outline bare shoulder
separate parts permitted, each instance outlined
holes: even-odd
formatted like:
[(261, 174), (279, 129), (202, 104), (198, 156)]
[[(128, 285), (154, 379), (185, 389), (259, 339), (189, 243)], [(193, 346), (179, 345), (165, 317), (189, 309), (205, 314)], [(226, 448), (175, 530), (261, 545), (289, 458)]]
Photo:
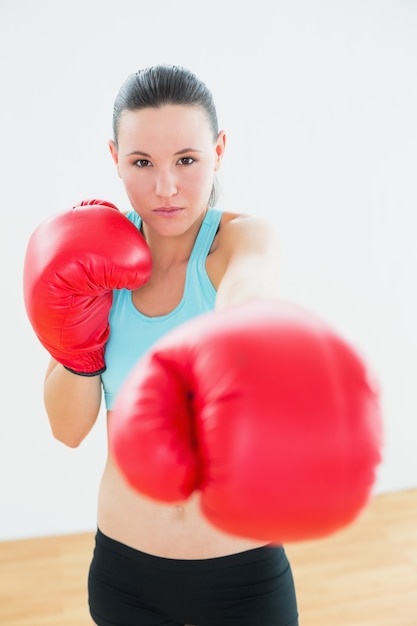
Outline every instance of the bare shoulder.
[(221, 222), (221, 226), (229, 225), (238, 226), (252, 224), (266, 224), (269, 222), (262, 218), (248, 214), (244, 213), (224, 212), (222, 216)]
[(278, 241), (277, 233), (270, 221), (260, 217), (247, 214), (225, 212), (222, 217), (216, 244), (219, 249), (223, 249), (226, 253), (241, 248), (246, 248), (249, 252), (258, 249), (265, 250), (270, 244), (277, 245)]
[(225, 212), (222, 217), (219, 230), (206, 262), (207, 271), (216, 289), (227, 270), (231, 265), (241, 265), (245, 259), (256, 257), (274, 261), (279, 252), (279, 244), (277, 235), (275, 230), (268, 220), (246, 214)]

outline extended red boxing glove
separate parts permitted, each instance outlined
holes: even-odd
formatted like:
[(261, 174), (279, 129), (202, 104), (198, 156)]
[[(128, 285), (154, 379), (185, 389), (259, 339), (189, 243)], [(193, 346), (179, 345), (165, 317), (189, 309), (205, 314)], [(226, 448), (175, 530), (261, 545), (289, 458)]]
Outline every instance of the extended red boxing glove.
[(89, 376), (100, 374), (105, 370), (104, 349), (109, 333), (108, 315), (112, 302), (112, 290), (124, 288), (132, 290), (140, 287), (149, 279), (151, 271), (151, 256), (150, 251), (141, 233), (113, 204), (100, 200), (87, 200), (71, 209), (53, 216), (41, 224), (32, 234), (27, 247), (24, 268), (24, 296), (27, 313), (34, 330), (40, 341), (53, 357), (73, 373)]
[(194, 490), (200, 490), (202, 511), (212, 524), (231, 534), (278, 543), (311, 539), (331, 534), (351, 522), (367, 503), (381, 458), (382, 424), (377, 391), (371, 382), (363, 361), (349, 345), (316, 316), (293, 305), (267, 301), (247, 304), (216, 313), (205, 314), (169, 333), (136, 365), (119, 393), (110, 423), (110, 448), (123, 474), (135, 489), (153, 498), (168, 502), (186, 499)]

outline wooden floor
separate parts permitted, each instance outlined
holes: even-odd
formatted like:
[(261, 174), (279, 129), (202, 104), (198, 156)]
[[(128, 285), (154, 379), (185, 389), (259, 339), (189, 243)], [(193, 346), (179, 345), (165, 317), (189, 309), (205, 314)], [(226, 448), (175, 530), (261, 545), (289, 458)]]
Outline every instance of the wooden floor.
[[(324, 540), (285, 546), (292, 565), (297, 589), (301, 626), (417, 626), (417, 490), (377, 496), (357, 521), (346, 529)], [(92, 533), (72, 536), (35, 539), (0, 543), (0, 625), (8, 626), (91, 626), (86, 599), (86, 579), (94, 541)]]

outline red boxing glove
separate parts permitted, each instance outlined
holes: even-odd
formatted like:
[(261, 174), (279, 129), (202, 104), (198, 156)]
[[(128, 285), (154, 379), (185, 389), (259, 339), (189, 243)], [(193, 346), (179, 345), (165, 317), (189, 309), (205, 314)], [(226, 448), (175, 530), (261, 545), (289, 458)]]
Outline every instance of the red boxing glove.
[(120, 392), (110, 422), (110, 447), (122, 472), (134, 488), (154, 498), (169, 502), (183, 500), (195, 490), (200, 490), (202, 511), (211, 523), (228, 533), (278, 543), (311, 539), (331, 534), (352, 521), (368, 501), (381, 455), (382, 425), (377, 392), (371, 385), (366, 367), (354, 350), (317, 317), (293, 305), (266, 301), (253, 303), (198, 317), (168, 334), (134, 368)]
[(112, 302), (112, 290), (124, 288), (132, 290), (140, 287), (149, 279), (151, 271), (151, 256), (149, 248), (140, 232), (113, 204), (99, 200), (85, 201), (70, 210), (56, 215), (43, 222), (33, 233), (28, 244), (24, 267), (24, 295), (27, 314), (36, 334), (43, 345), (56, 360), (74, 373), (89, 376), (100, 374), (105, 370), (104, 349), (109, 333), (108, 315)]

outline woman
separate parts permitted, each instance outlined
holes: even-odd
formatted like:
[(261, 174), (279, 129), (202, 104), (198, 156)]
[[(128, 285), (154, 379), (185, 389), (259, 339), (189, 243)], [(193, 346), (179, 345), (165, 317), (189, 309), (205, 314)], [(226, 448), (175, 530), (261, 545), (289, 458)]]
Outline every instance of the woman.
[[(216, 112), (210, 91), (196, 76), (182, 67), (155, 66), (130, 75), (121, 88), (114, 105), (113, 132), (110, 151), (132, 207), (127, 216), (144, 238), (151, 255), (152, 271), (137, 289), (116, 289), (110, 314), (110, 340), (105, 335), (105, 364), (87, 372), (78, 371), (54, 353), (46, 375), (45, 403), (54, 436), (69, 446), (77, 446), (93, 427), (99, 412), (102, 385), (109, 415), (120, 387), (136, 361), (161, 336), (188, 319), (212, 309), (221, 310), (257, 297), (276, 297), (277, 244), (269, 226), (259, 219), (215, 209), (215, 176), (221, 164), (226, 144), (226, 134), (218, 130)], [(96, 546), (89, 577), (89, 606), (94, 622), (102, 626), (179, 625), (295, 626), (298, 622), (292, 573), (283, 548), (223, 533), (204, 520), (198, 505), (198, 495), (172, 506), (143, 497), (125, 483), (110, 453), (100, 487)]]

